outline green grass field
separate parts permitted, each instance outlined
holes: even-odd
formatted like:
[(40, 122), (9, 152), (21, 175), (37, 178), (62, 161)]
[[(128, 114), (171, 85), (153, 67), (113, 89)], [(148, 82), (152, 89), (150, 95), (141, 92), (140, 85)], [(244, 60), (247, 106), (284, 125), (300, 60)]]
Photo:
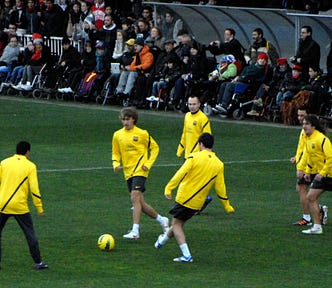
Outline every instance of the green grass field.
[[(3, 256), (0, 274), (0, 287), (12, 287), (192, 287), (332, 287), (331, 223), (326, 226), (323, 235), (302, 235), (300, 227), (290, 225), (301, 216), (297, 194), (295, 190), (295, 168), (287, 160), (294, 154), (300, 128), (273, 125), (268, 123), (230, 121), (212, 117), (212, 128), (216, 139), (215, 150), (225, 164), (225, 172), (228, 195), (237, 212), (233, 215), (227, 215), (213, 193), (214, 199), (202, 215), (194, 217), (185, 227), (186, 236), (194, 259), (193, 263), (173, 263), (172, 259), (180, 255), (180, 251), (174, 239), (158, 251), (152, 246), (162, 230), (157, 222), (144, 216), (141, 222), (141, 238), (136, 241), (125, 240), (121, 238), (132, 226), (131, 204), (122, 173), (114, 175), (111, 165), (111, 142), (113, 132), (122, 126), (118, 118), (119, 107), (88, 105), (66, 102), (38, 101), (31, 99), (1, 97), (0, 129), (0, 159), (13, 155), (17, 141), (28, 140), (32, 145), (31, 159), (38, 165), (40, 186), (45, 210), (45, 217), (38, 217), (32, 204), (31, 209), (43, 257), (50, 267), (47, 271), (35, 271), (22, 233), (14, 219), (10, 219), (3, 232)], [(162, 214), (167, 214), (172, 204), (163, 195), (164, 186), (182, 163), (175, 155), (183, 123), (183, 115), (172, 112), (140, 111), (139, 126), (149, 130), (160, 146), (160, 154), (150, 174), (147, 184), (146, 200)], [(104, 233), (112, 233), (116, 242), (116, 248), (109, 253), (100, 251), (97, 246), (97, 238)], [(329, 191), (322, 196), (321, 202), (332, 208), (332, 200)]]

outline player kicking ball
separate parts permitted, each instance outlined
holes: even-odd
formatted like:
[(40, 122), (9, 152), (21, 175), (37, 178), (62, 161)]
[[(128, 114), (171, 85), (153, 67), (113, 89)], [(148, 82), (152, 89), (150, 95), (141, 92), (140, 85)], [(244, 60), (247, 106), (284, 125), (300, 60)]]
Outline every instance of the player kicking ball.
[(175, 262), (194, 262), (187, 243), (183, 228), (184, 224), (200, 210), (204, 204), (206, 198), (213, 186), (226, 212), (232, 214), (235, 210), (231, 205), (226, 193), (226, 188), (224, 178), (224, 164), (215, 154), (212, 150), (214, 142), (213, 136), (208, 133), (203, 133), (199, 138), (198, 143), (200, 152), (196, 152), (189, 155), (185, 162), (172, 178), (165, 188), (165, 196), (168, 200), (172, 200), (172, 190), (178, 187), (175, 203), (169, 213), (173, 215), (173, 223), (169, 230), (165, 233), (160, 235), (155, 243), (155, 248), (161, 248), (173, 236), (176, 240), (182, 253), (180, 257), (172, 259)]

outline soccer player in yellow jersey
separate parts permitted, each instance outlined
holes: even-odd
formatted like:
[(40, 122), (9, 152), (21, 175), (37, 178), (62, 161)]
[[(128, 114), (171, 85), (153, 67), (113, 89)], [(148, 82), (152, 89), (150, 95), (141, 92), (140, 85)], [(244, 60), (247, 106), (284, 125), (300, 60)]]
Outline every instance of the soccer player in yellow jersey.
[[(200, 108), (201, 104), (199, 97), (193, 95), (188, 97), (188, 104), (189, 112), (186, 113), (184, 121), (183, 129), (179, 145), (178, 146), (177, 152), (176, 156), (180, 158), (184, 153), (184, 159), (186, 159), (190, 153), (199, 152), (198, 139), (203, 133), (208, 133), (212, 134), (210, 122), (207, 116), (202, 112)], [(208, 195), (204, 204), (201, 210), (197, 212), (197, 214), (201, 213), (213, 199)]]
[(137, 239), (140, 237), (139, 232), (139, 226), (141, 214), (142, 212), (158, 221), (162, 227), (164, 232), (169, 229), (169, 221), (167, 217), (163, 217), (156, 212), (150, 205), (146, 203), (144, 199), (145, 183), (150, 170), (158, 155), (159, 151), (159, 146), (146, 130), (142, 130), (136, 126), (138, 118), (138, 113), (134, 107), (129, 107), (121, 109), (120, 113), (120, 118), (124, 127), (114, 133), (112, 141), (112, 158), (114, 171), (117, 172), (123, 167), (124, 176), (130, 193), (133, 206), (133, 223), (132, 230), (127, 234), (123, 235), (124, 238), (129, 239)]
[(199, 151), (198, 142), (198, 138), (204, 133), (208, 133), (212, 134), (210, 124), (210, 122), (208, 118), (200, 109), (201, 104), (199, 98), (196, 96), (190, 96), (188, 99), (188, 104), (189, 112), (187, 112), (185, 116), (183, 129), (180, 142), (178, 146), (177, 153), (176, 152), (177, 157), (181, 157), (184, 153), (184, 157), (186, 160), (190, 153), (197, 152)]
[[(11, 157), (4, 159), (0, 164), (0, 242), (3, 228), (10, 217), (14, 217), (20, 227), (23, 231), (27, 241), (31, 255), (35, 263), (35, 268), (39, 270), (48, 268), (48, 265), (42, 262), (40, 253), (38, 240), (35, 233), (28, 203), (29, 194), (31, 194), (33, 203), (40, 217), (44, 212), (38, 182), (36, 165), (28, 159), (31, 147), (30, 143), (21, 140), (16, 147), (16, 154)], [(0, 244), (0, 261), (1, 259), (1, 242)]]
[(314, 115), (309, 115), (304, 116), (303, 125), (303, 129), (306, 135), (304, 153), (299, 165), (299, 169), (305, 173), (304, 177), (306, 181), (310, 181), (314, 175), (309, 191), (307, 194), (307, 199), (313, 222), (312, 228), (301, 231), (305, 234), (322, 234), (323, 230), (321, 225), (320, 212), (318, 201), (319, 196), (326, 190), (332, 191), (332, 146), (330, 140), (325, 134), (325, 132), (318, 118)]
[(212, 135), (208, 133), (203, 133), (198, 140), (198, 144), (201, 151), (190, 154), (185, 162), (172, 178), (165, 188), (164, 194), (167, 199), (172, 199), (172, 190), (178, 187), (175, 203), (170, 212), (173, 216), (173, 223), (169, 230), (165, 233), (160, 235), (155, 243), (155, 248), (161, 248), (170, 238), (174, 236), (182, 252), (181, 256), (172, 260), (176, 262), (192, 262), (193, 260), (188, 245), (187, 245), (183, 227), (186, 222), (201, 209), (207, 196), (213, 186), (217, 194), (227, 213), (233, 213), (234, 209), (231, 205), (226, 193), (226, 187), (224, 179), (224, 164), (215, 154), (212, 150), (214, 139)]
[[(298, 193), (303, 214), (302, 219), (292, 224), (294, 225), (301, 226), (311, 226), (312, 224), (308, 203), (306, 195), (307, 195), (308, 189), (311, 182), (306, 181), (304, 178), (304, 172), (299, 169), (299, 164), (302, 158), (304, 151), (306, 135), (303, 128), (300, 134), (297, 148), (295, 156), (290, 158), (290, 162), (293, 164), (296, 164), (297, 172), (296, 171), (297, 176), (297, 180), (296, 189)], [(307, 107), (303, 106), (300, 106), (297, 111), (298, 117), (297, 117), (300, 124), (302, 125), (304, 117), (308, 114)], [(328, 214), (328, 208), (326, 205), (322, 206), (320, 205), (321, 220), (322, 224), (327, 224), (328, 217), (327, 212)], [(314, 178), (313, 174), (310, 180)]]

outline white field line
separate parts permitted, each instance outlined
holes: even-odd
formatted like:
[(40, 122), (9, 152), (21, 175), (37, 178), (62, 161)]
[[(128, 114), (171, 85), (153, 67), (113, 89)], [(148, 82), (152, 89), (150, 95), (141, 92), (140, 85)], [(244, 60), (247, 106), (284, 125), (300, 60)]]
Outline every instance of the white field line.
[[(99, 166), (101, 167), (71, 168), (51, 169), (43, 169), (37, 171), (40, 173), (65, 172), (86, 171), (107, 170), (111, 170), (114, 168), (111, 166)], [(262, 163), (268, 163), (285, 162), (290, 160), (288, 159), (272, 159), (268, 160), (252, 160), (234, 161), (230, 161), (222, 162), (227, 165), (234, 164), (241, 164)], [(175, 164), (157, 164), (152, 166), (155, 167), (174, 167), (181, 166), (181, 164), (177, 163), (178, 164), (173, 163)]]

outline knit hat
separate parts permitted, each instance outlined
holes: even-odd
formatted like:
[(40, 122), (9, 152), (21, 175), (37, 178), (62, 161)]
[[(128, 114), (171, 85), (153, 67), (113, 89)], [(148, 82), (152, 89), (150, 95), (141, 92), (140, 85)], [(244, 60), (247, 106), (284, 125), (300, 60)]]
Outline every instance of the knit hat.
[(132, 46), (135, 44), (135, 39), (132, 38), (126, 41), (126, 43), (127, 45)]
[(142, 46), (144, 46), (144, 39), (140, 37), (136, 39), (134, 43), (134, 44)]
[(280, 65), (287, 65), (287, 58), (280, 58), (277, 60), (277, 64)]
[(265, 59), (263, 60), (268, 61), (268, 55), (266, 53), (262, 52), (258, 55), (258, 59), (257, 57), (258, 61), (260, 59)]
[(301, 68), (303, 67), (297, 64), (293, 64), (295, 65), (292, 67), (293, 70), (302, 71), (303, 68)]
[(44, 42), (43, 41), (42, 35), (38, 33), (34, 33), (32, 36), (32, 38), (33, 44), (40, 43)]
[(99, 41), (99, 39), (96, 43), (95, 48), (100, 49), (104, 49), (105, 48), (104, 43), (103, 41)]

